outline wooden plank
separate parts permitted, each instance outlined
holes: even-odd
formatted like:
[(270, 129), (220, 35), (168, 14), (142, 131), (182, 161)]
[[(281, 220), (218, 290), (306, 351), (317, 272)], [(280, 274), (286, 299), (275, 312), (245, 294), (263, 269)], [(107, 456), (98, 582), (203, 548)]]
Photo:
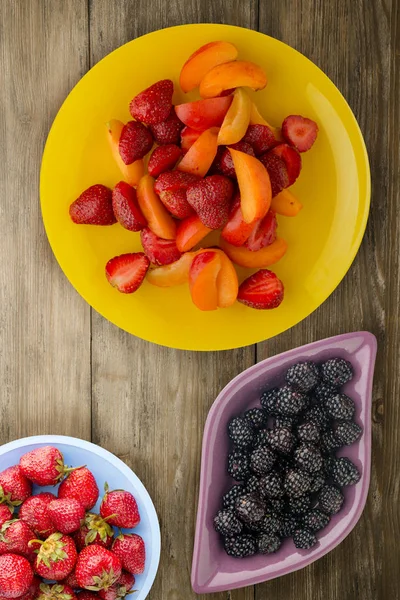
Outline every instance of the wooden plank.
[[(210, 406), (220, 390), (234, 376), (253, 363), (255, 351), (252, 347), (234, 352), (212, 353), (193, 353), (176, 351), (148, 344), (121, 331), (97, 315), (93, 313), (92, 356), (93, 388), (93, 440), (124, 458), (144, 482), (154, 500), (160, 518), (162, 533), (162, 553), (159, 573), (149, 599), (188, 600), (195, 597), (190, 585), (190, 577), (199, 474), (200, 456), (203, 426)], [(255, 27), (257, 22), (257, 1), (222, 3), (216, 10), (206, 1), (197, 2), (125, 0), (113, 4), (104, 0), (96, 0), (90, 3), (90, 40), (92, 65), (118, 46), (140, 35), (159, 28), (187, 22), (216, 21)], [(254, 600), (253, 588), (231, 592), (230, 600)], [(207, 595), (208, 600), (227, 599), (227, 594)]]
[[(304, 570), (258, 587), (256, 595), (257, 600), (265, 597), (305, 600), (328, 598), (332, 600), (363, 598), (373, 599), (400, 598), (399, 551), (396, 541), (399, 535), (398, 486), (399, 459), (398, 455), (400, 415), (397, 399), (399, 391), (399, 313), (399, 220), (398, 216), (399, 128), (399, 58), (398, 2), (365, 1), (360, 2), (305, 0), (295, 3), (285, 0), (281, 3), (260, 3), (260, 29), (290, 44), (314, 61), (332, 78), (349, 102), (359, 122), (365, 137), (370, 157), (373, 187), (371, 214), (363, 244), (353, 265), (341, 285), (315, 313), (298, 326), (269, 342), (258, 345), (258, 360), (309, 342), (348, 331), (367, 329), (377, 336), (380, 349), (377, 362), (374, 392), (373, 458), (371, 486), (367, 506), (359, 523), (346, 540), (330, 554)], [(383, 406), (385, 411), (385, 437), (383, 437)]]
[(1, 217), (0, 252), (3, 260), (0, 274), (0, 345), (1, 414), (0, 435), (1, 443), (31, 434), (58, 433), (74, 435), (85, 438), (90, 438), (90, 310), (69, 284), (56, 263), (48, 244), (41, 219), (38, 193), (41, 156), (48, 131), (62, 101), (87, 68), (87, 8), (85, 2), (56, 0), (50, 4), (39, 0), (5, 0), (0, 3), (0, 70), (2, 74), (2, 87), (0, 115), (0, 159), (3, 169), (0, 181)]

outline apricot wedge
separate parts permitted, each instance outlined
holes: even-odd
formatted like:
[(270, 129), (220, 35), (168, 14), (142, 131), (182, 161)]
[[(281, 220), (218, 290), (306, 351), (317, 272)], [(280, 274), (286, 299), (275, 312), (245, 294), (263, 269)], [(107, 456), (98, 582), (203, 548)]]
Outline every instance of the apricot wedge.
[(232, 96), (224, 96), (224, 97), (199, 100), (194, 102), (186, 103), (175, 106), (175, 112), (179, 119), (187, 126), (193, 129), (203, 131), (212, 127), (218, 127), (222, 124), (232, 102)]
[(222, 123), (218, 136), (218, 145), (230, 145), (239, 142), (244, 136), (247, 130), (250, 120), (251, 105), (252, 105), (250, 98), (243, 88), (239, 88), (234, 91), (232, 103), (229, 108)]
[(284, 141), (284, 139), (280, 128), (275, 127), (271, 125), (263, 118), (254, 102), (252, 104), (250, 116), (250, 124), (254, 125), (259, 124), (266, 125), (271, 130), (275, 137), (277, 141)]
[(170, 264), (153, 269), (148, 272), (147, 277), (148, 282), (158, 287), (170, 287), (183, 284), (188, 281), (190, 267), (196, 254), (188, 252), (183, 254), (180, 259)]
[(106, 124), (108, 134), (108, 138), (114, 159), (122, 174), (124, 181), (135, 187), (138, 185), (139, 181), (144, 174), (144, 163), (142, 158), (128, 165), (124, 163), (120, 155), (119, 148), (119, 141), (124, 124), (121, 121), (113, 119)]
[(238, 196), (233, 205), (228, 221), (222, 230), (221, 234), (225, 241), (235, 246), (242, 246), (246, 242), (250, 235), (256, 222), (252, 223), (247, 223), (244, 221), (240, 205), (240, 196)]
[(179, 80), (180, 86), (184, 92), (188, 92), (194, 89), (198, 86), (205, 75), (212, 69), (217, 66), (230, 61), (234, 61), (238, 55), (238, 51), (234, 45), (228, 42), (222, 41), (213, 41), (202, 46), (192, 54), (182, 67)]
[(195, 214), (186, 218), (180, 222), (177, 228), (176, 241), (177, 248), (182, 252), (186, 252), (194, 247), (198, 243), (209, 233), (212, 231), (201, 222), (198, 216)]
[(240, 247), (234, 246), (226, 242), (221, 236), (220, 241), (220, 247), (235, 264), (249, 268), (262, 268), (267, 267), (277, 262), (283, 257), (287, 250), (287, 242), (281, 238), (277, 238), (272, 244), (261, 249), (255, 252), (250, 250), (244, 246)]
[(262, 163), (256, 158), (243, 152), (229, 148), (232, 158), (238, 182), (241, 199), (241, 209), (244, 221), (249, 224), (264, 217), (270, 207), (272, 195), (270, 178), (266, 169)]
[(212, 68), (203, 78), (200, 83), (199, 91), (202, 98), (210, 98), (220, 96), (225, 90), (240, 87), (248, 87), (254, 90), (263, 89), (267, 83), (267, 78), (263, 69), (254, 63), (247, 61), (232, 61)]
[(200, 176), (204, 177), (209, 169), (217, 153), (218, 143), (218, 128), (210, 128), (202, 133), (189, 149), (178, 166), (178, 170)]
[(218, 307), (218, 291), (217, 282), (221, 267), (221, 257), (216, 251), (210, 250), (198, 254), (193, 260), (189, 272), (189, 287), (193, 303), (202, 311), (216, 310)]
[(223, 308), (227, 308), (233, 305), (237, 298), (239, 287), (237, 273), (230, 259), (221, 249), (212, 249), (219, 254), (221, 261), (221, 269), (218, 275), (217, 280), (218, 302), (218, 307)]
[(272, 198), (271, 205), (271, 209), (277, 213), (284, 216), (293, 217), (297, 215), (302, 208), (302, 205), (295, 195), (287, 189), (283, 189), (279, 194)]
[(165, 239), (175, 239), (176, 235), (176, 226), (175, 222), (157, 195), (154, 190), (154, 179), (149, 175), (144, 175), (140, 180), (137, 189), (137, 197), (140, 208), (148, 223), (148, 227), (159, 237)]

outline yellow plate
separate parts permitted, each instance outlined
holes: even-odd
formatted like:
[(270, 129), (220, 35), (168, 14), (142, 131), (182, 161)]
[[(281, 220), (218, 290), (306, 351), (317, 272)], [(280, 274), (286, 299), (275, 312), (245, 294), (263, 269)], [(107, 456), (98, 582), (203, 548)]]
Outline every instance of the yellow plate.
[[(279, 334), (305, 318), (327, 298), (339, 283), (352, 263), (361, 242), (368, 216), (370, 197), (370, 173), (365, 145), (356, 120), (344, 98), (325, 74), (304, 56), (276, 39), (242, 28), (213, 24), (200, 24), (175, 27), (148, 34), (125, 45), (108, 55), (83, 77), (64, 102), (52, 126), (44, 152), (41, 174), (41, 206), (46, 232), (55, 255), (67, 278), (87, 302), (104, 317), (123, 329), (146, 340), (174, 348), (197, 350), (229, 349), (255, 343)], [(188, 56), (202, 44), (219, 39), (228, 40), (237, 45), (241, 58), (259, 63), (265, 68), (269, 81), (265, 90), (252, 94), (263, 116), (273, 124), (279, 125), (288, 114), (302, 114), (316, 120), (321, 131), (312, 150), (303, 155), (303, 170), (293, 189), (305, 207), (296, 218), (279, 217), (279, 233), (289, 244), (287, 255), (273, 269), (285, 284), (285, 300), (279, 308), (271, 311), (257, 311), (237, 303), (231, 308), (202, 314), (192, 303), (187, 285), (166, 289), (155, 288), (146, 281), (134, 295), (121, 294), (109, 285), (104, 274), (104, 265), (112, 256), (141, 249), (139, 234), (126, 231), (118, 224), (111, 227), (80, 226), (72, 224), (68, 212), (69, 204), (86, 188), (95, 183), (113, 186), (122, 178), (112, 159), (106, 138), (105, 123), (113, 117), (125, 121), (130, 119), (128, 105), (133, 96), (159, 79), (170, 78), (177, 84), (181, 66)], [(176, 91), (175, 102), (184, 102), (184, 94)]]

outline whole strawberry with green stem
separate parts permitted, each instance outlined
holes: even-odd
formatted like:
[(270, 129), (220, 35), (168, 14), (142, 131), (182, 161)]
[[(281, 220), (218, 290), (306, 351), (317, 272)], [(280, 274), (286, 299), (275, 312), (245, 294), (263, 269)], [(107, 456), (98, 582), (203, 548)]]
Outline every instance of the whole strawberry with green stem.
[(56, 529), (53, 524), (47, 511), (48, 505), (57, 498), (52, 494), (48, 492), (43, 492), (27, 499), (22, 505), (19, 512), (19, 518), (28, 524), (38, 537), (45, 539), (55, 532), (56, 534)]
[(14, 519), (5, 522), (0, 529), (0, 555), (8, 553), (13, 553), (21, 555), (28, 559), (29, 562), (33, 562), (36, 556), (35, 551), (35, 545), (29, 543), (35, 539), (35, 535), (31, 528), (22, 520)]
[(91, 510), (98, 500), (99, 494), (99, 490), (95, 478), (89, 469), (85, 467), (80, 467), (70, 473), (68, 477), (60, 484), (58, 491), (58, 498), (74, 498), (80, 502), (84, 506), (85, 510)]
[(21, 470), (27, 479), (39, 486), (55, 485), (69, 473), (76, 469), (68, 467), (64, 464), (64, 459), (62, 454), (57, 448), (50, 446), (43, 446), (35, 449), (23, 455), (20, 459), (20, 466)]
[(6, 469), (0, 473), (0, 503), (4, 504), (5, 503), (12, 507), (19, 506), (28, 498), (32, 495), (32, 483), (27, 479), (18, 465), (14, 465)]
[(48, 537), (44, 542), (37, 540), (36, 541), (40, 546), (34, 565), (35, 572), (43, 578), (58, 581), (60, 581), (71, 573), (77, 561), (77, 553), (75, 545), (71, 537), (59, 533), (55, 533)]
[(121, 528), (135, 528), (140, 522), (140, 517), (137, 503), (134, 497), (130, 492), (122, 490), (109, 491), (107, 482), (104, 487), (105, 493), (100, 508), (100, 513), (103, 518), (107, 518), (108, 524)]
[(62, 583), (53, 584), (49, 584), (41, 583), (39, 589), (38, 593), (35, 598), (35, 600), (77, 600), (77, 597), (73, 589), (69, 585)]
[(137, 534), (121, 534), (116, 539), (112, 547), (113, 552), (121, 561), (123, 569), (128, 572), (135, 575), (143, 573), (145, 566), (145, 545), (143, 539)]
[(12, 553), (8, 553), (0, 556), (0, 597), (10, 599), (15, 598), (19, 598), (27, 593), (33, 581), (34, 575), (30, 564), (26, 558)]
[(113, 553), (107, 549), (97, 545), (90, 545), (83, 549), (79, 554), (76, 566), (75, 574), (80, 587), (93, 591), (97, 591), (111, 587), (119, 578), (122, 571), (122, 567), (120, 559)]
[(129, 594), (134, 593), (132, 589), (135, 583), (135, 579), (134, 575), (127, 572), (123, 571), (120, 577), (115, 584), (105, 590), (104, 589), (99, 591), (98, 594), (102, 600), (116, 600), (124, 598)]
[(114, 531), (108, 521), (110, 519), (103, 519), (100, 515), (88, 512), (85, 516), (84, 521), (78, 532), (75, 533), (73, 537), (78, 551), (89, 545), (94, 544), (108, 548), (111, 546), (114, 536)]

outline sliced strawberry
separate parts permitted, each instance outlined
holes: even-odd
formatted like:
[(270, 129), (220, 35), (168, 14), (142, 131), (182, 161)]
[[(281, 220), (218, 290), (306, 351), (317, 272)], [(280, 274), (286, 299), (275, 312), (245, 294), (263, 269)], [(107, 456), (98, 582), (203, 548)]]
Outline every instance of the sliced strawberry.
[(155, 148), (151, 155), (148, 164), (148, 171), (151, 176), (156, 177), (162, 173), (171, 169), (175, 166), (178, 160), (182, 155), (182, 151), (176, 144), (168, 144)]
[(310, 119), (297, 115), (291, 115), (284, 120), (282, 126), (282, 132), (285, 140), (300, 152), (304, 152), (309, 150), (315, 142), (319, 130), (317, 123)]
[(273, 243), (276, 239), (277, 222), (275, 212), (271, 210), (269, 210), (265, 217), (258, 222), (254, 227), (246, 243), (247, 248), (251, 251), (255, 252)]
[(275, 155), (284, 160), (286, 167), (289, 180), (289, 186), (293, 184), (299, 176), (301, 169), (302, 165), (301, 156), (297, 150), (287, 144), (280, 144), (271, 150), (271, 153)]
[(154, 191), (158, 194), (164, 191), (175, 191), (181, 189), (187, 190), (189, 186), (201, 180), (198, 176), (192, 174), (179, 171), (168, 171), (161, 174), (157, 179), (154, 185)]
[(117, 256), (109, 260), (105, 269), (107, 279), (112, 286), (117, 288), (121, 293), (133, 293), (139, 288), (143, 281), (149, 268), (150, 262), (147, 256), (141, 252), (136, 253), (130, 253)]
[(174, 144), (179, 144), (181, 130), (183, 129), (184, 125), (179, 119), (176, 114), (174, 108), (172, 108), (167, 118), (161, 122), (150, 126), (153, 136), (155, 140), (159, 145)]
[(171, 214), (175, 217), (179, 219), (184, 219), (189, 216), (194, 214), (194, 210), (189, 204), (187, 200), (187, 193), (185, 189), (176, 189), (178, 190), (164, 191), (160, 192), (159, 196), (161, 201)]
[(166, 79), (157, 82), (144, 90), (132, 99), (129, 109), (132, 117), (146, 124), (151, 125), (165, 121), (170, 113), (172, 107), (173, 81)]
[(112, 190), (101, 184), (96, 184), (85, 190), (71, 205), (69, 209), (69, 213), (71, 218), (74, 223), (79, 224), (97, 225), (104, 226), (113, 224), (117, 221), (113, 211), (112, 202)]
[(153, 144), (153, 138), (150, 130), (143, 125), (143, 124), (136, 121), (130, 121), (123, 127), (119, 141), (119, 152), (124, 164), (128, 165), (144, 157), (150, 150)]
[(144, 251), (150, 262), (156, 265), (166, 265), (179, 260), (181, 253), (177, 248), (175, 240), (167, 240), (159, 237), (148, 228), (141, 231), (141, 240)]
[(197, 214), (193, 214), (185, 219), (178, 225), (176, 237), (176, 242), (178, 249), (182, 252), (186, 252), (190, 250), (204, 238), (211, 230), (202, 223)]
[(211, 229), (217, 229), (224, 226), (229, 217), (231, 202), (234, 191), (234, 186), (229, 178), (219, 175), (211, 175), (201, 180), (189, 187), (187, 191), (187, 202), (194, 208), (202, 223), (207, 227)]
[[(220, 146), (217, 155), (211, 168), (212, 168), (213, 172), (217, 172), (228, 177), (236, 179), (236, 175), (231, 154), (230, 155), (229, 148)], [(235, 143), (228, 147), (230, 148), (232, 148), (253, 156), (255, 156), (254, 150), (250, 144), (243, 141)]]
[(284, 286), (277, 276), (272, 272), (267, 269), (262, 269), (257, 272), (245, 280), (239, 287), (238, 301), (252, 308), (259, 309), (270, 309), (277, 308), (282, 302), (284, 295)]
[(272, 194), (272, 197), (276, 196), (280, 192), (289, 185), (289, 178), (285, 161), (275, 154), (274, 155), (271, 151), (259, 157), (260, 162), (266, 167), (270, 178)]
[(240, 247), (246, 242), (254, 227), (254, 223), (245, 223), (241, 209), (241, 203), (240, 194), (237, 193), (232, 206), (228, 221), (222, 230), (221, 234), (224, 239), (232, 245)]
[(248, 128), (246, 133), (243, 139), (243, 141), (251, 145), (254, 150), (256, 156), (263, 154), (272, 148), (278, 143), (270, 128), (265, 125), (259, 124), (251, 124)]
[(115, 216), (120, 224), (126, 229), (137, 232), (147, 226), (147, 222), (139, 206), (135, 189), (124, 181), (120, 181), (115, 187), (112, 193), (112, 205)]
[(202, 132), (188, 127), (184, 127), (181, 132), (180, 137), (180, 141), (181, 147), (184, 152), (188, 151), (193, 144), (200, 136)]

